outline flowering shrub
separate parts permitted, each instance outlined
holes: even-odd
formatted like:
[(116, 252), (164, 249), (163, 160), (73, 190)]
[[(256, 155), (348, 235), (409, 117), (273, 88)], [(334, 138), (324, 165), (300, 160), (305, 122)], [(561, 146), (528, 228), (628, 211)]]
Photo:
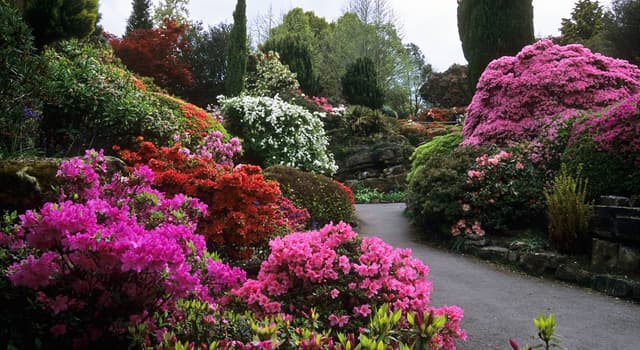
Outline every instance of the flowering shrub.
[(154, 173), (147, 167), (139, 167), (128, 177), (117, 175), (106, 185), (100, 180), (106, 168), (102, 152), (88, 151), (84, 159), (76, 158), (63, 162), (58, 173), (69, 185), (65, 186), (58, 203), (47, 203), (38, 211), (28, 211), (20, 217), (20, 222), (13, 231), (0, 233), (0, 241), (4, 249), (26, 255), (9, 267), (7, 274), (13, 285), (35, 293), (34, 305), (43, 316), (42, 324), (34, 325), (35, 329), (42, 329), (53, 337), (47, 346), (71, 347), (85, 347), (98, 343), (121, 347), (128, 328), (144, 322), (154, 312), (170, 312), (179, 298), (193, 297), (213, 303), (230, 288), (244, 281), (244, 273), (208, 258), (203, 237), (194, 233), (198, 218), (206, 212), (206, 204), (180, 194), (169, 198), (150, 187)]
[(296, 315), (310, 314), (312, 307), (316, 308), (318, 321), (326, 328), (337, 328), (352, 332), (363, 326), (376, 308), (387, 302), (391, 311), (412, 312), (432, 312), (446, 315), (447, 320), (446, 331), (440, 334), (442, 342), (448, 344), (455, 338), (465, 336), (458, 326), (463, 311), (456, 307), (437, 309), (429, 306), (429, 296), (432, 286), (426, 278), (429, 270), (422, 262), (411, 257), (410, 249), (395, 249), (376, 237), (358, 238), (357, 234), (345, 222), (334, 225), (328, 225), (318, 231), (300, 232), (273, 239), (270, 243), (271, 253), (262, 265), (257, 279), (248, 281), (232, 292), (257, 313), (271, 314), (284, 312)]
[(547, 39), (525, 47), (516, 57), (502, 57), (489, 64), (479, 81), (475, 95), (468, 109), (463, 132), (464, 144), (479, 144), (496, 143), (501, 145), (533, 139), (550, 117), (578, 110), (590, 110), (604, 107), (628, 97), (640, 88), (640, 68), (625, 61), (610, 58), (593, 53), (580, 45), (557, 46)]
[(353, 194), (350, 188), (339, 182), (330, 178), (317, 174), (308, 173), (292, 168), (280, 166), (276, 166), (265, 169), (265, 177), (278, 182), (284, 196), (292, 200), (295, 205), (308, 210), (310, 217), (311, 226), (320, 227), (332, 222), (353, 222), (355, 211), (355, 206)]
[(544, 208), (543, 185), (543, 179), (527, 158), (520, 155), (502, 150), (490, 156), (486, 153), (476, 158), (474, 166), (467, 171), (467, 178), (464, 194), (461, 199), (462, 217), (451, 228), (452, 235), (468, 234), (485, 235), (485, 229), (490, 229), (494, 232), (504, 232), (506, 229), (525, 226), (535, 222), (541, 217)]
[(189, 135), (194, 141), (198, 141), (203, 137), (210, 134), (213, 131), (219, 131), (227, 138), (227, 133), (219, 119), (213, 114), (197, 106), (170, 95), (157, 92), (153, 93), (158, 99), (160, 105), (171, 111), (176, 118), (178, 129), (181, 133)]
[(238, 139), (233, 139), (226, 143), (222, 142), (222, 133), (214, 132), (205, 139), (205, 144), (195, 152), (183, 147), (178, 142), (172, 147), (163, 147), (159, 149), (151, 142), (141, 142), (138, 151), (124, 151), (120, 154), (126, 162), (136, 167), (147, 165), (155, 172), (155, 185), (161, 190), (172, 195), (182, 193), (198, 198), (208, 205), (207, 216), (200, 221), (197, 232), (203, 235), (212, 248), (235, 257), (248, 258), (252, 255), (253, 247), (258, 246), (280, 230), (292, 230), (307, 220), (309, 214), (296, 208), (282, 196), (277, 183), (264, 181), (260, 167), (248, 165), (231, 168), (233, 156), (241, 150)]
[(429, 108), (424, 110), (417, 116), (413, 119), (420, 121), (439, 122), (449, 122), (456, 121), (462, 118), (466, 112), (466, 107), (437, 108), (435, 107), (433, 108)]
[(317, 113), (311, 113), (302, 107), (289, 104), (283, 101), (278, 97), (273, 98), (244, 96), (245, 97), (228, 98), (220, 97), (221, 109), (226, 118), (229, 130), (243, 138), (244, 146), (248, 158), (264, 166), (283, 165), (299, 168), (303, 170), (328, 174), (333, 174), (337, 169), (331, 154), (327, 152), (328, 142), (323, 128), (322, 119), (325, 114)]

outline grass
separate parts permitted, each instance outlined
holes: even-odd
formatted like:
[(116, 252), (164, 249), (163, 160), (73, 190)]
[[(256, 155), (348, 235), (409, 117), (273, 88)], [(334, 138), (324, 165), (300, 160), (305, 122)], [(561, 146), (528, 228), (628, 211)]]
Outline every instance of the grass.
[(405, 201), (405, 192), (400, 191), (390, 192), (381, 192), (376, 189), (373, 189), (361, 187), (354, 190), (354, 196), (355, 202), (359, 204), (378, 203), (396, 203)]

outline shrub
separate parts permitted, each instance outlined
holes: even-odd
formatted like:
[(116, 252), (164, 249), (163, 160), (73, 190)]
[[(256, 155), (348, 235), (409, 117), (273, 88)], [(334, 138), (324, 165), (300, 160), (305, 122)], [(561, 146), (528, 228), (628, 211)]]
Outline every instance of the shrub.
[(411, 182), (416, 173), (423, 168), (429, 159), (435, 156), (452, 152), (456, 148), (457, 148), (462, 141), (462, 137), (459, 129), (454, 129), (449, 134), (434, 137), (432, 140), (416, 148), (410, 158), (412, 164), (411, 169), (407, 177), (407, 181)]
[(151, 142), (141, 142), (138, 151), (123, 150), (120, 156), (133, 167), (148, 166), (155, 172), (154, 186), (171, 195), (182, 193), (198, 198), (208, 205), (207, 216), (200, 221), (197, 232), (205, 237), (211, 249), (234, 258), (251, 258), (255, 248), (265, 244), (267, 240), (275, 234), (294, 229), (306, 221), (308, 214), (295, 208), (287, 199), (282, 196), (277, 183), (264, 181), (260, 167), (248, 165), (233, 167), (233, 158), (240, 150), (239, 142), (236, 138), (224, 143), (221, 133), (215, 132), (205, 139), (207, 143), (196, 151), (192, 151), (178, 143), (171, 147), (163, 147), (159, 149)]
[(354, 218), (355, 207), (352, 191), (347, 187), (339, 182), (325, 176), (311, 173), (307, 173), (296, 169), (282, 166), (273, 166), (265, 170), (265, 177), (278, 182), (283, 195), (294, 203), (296, 207), (308, 209), (312, 226), (319, 227), (323, 226), (331, 222), (352, 222)]
[(267, 167), (274, 165), (284, 165), (299, 168), (303, 170), (327, 174), (333, 174), (337, 169), (332, 156), (327, 150), (328, 142), (324, 132), (322, 121), (324, 113), (311, 113), (302, 107), (289, 104), (278, 98), (244, 96), (235, 98), (220, 98), (221, 110), (225, 116), (229, 130), (234, 134), (243, 138), (246, 158), (257, 164)]
[(473, 95), (473, 90), (469, 83), (467, 75), (467, 65), (454, 64), (445, 71), (441, 73), (432, 73), (420, 88), (420, 95), (424, 100), (429, 102), (436, 106), (444, 108), (463, 107), (469, 104)]
[(462, 212), (461, 218), (452, 226), (451, 231), (454, 236), (473, 233), (480, 236), (484, 235), (485, 230), (495, 233), (503, 233), (510, 229), (528, 227), (538, 222), (541, 217), (544, 206), (543, 195), (543, 178), (530, 161), (516, 150), (509, 152), (501, 150), (497, 152), (485, 153), (475, 159), (475, 163), (468, 169), (464, 189), (464, 195), (459, 199)]
[(589, 244), (591, 238), (588, 231), (589, 221), (592, 214), (592, 209), (586, 202), (587, 189), (588, 179), (583, 179), (579, 170), (574, 178), (568, 171), (566, 165), (563, 164), (560, 173), (544, 191), (544, 195), (546, 200), (548, 221), (549, 221), (548, 230), (550, 240), (558, 250), (569, 252), (583, 252)]
[(431, 312), (447, 315), (447, 331), (442, 341), (452, 345), (455, 338), (464, 337), (464, 333), (458, 328), (462, 310), (456, 307), (439, 309), (429, 307), (429, 296), (432, 286), (426, 278), (429, 268), (412, 256), (409, 250), (395, 249), (376, 237), (359, 238), (347, 224), (341, 223), (335, 225), (328, 225), (317, 231), (293, 233), (284, 237), (277, 237), (270, 242), (271, 254), (262, 265), (257, 279), (248, 281), (232, 292), (258, 314), (275, 314), (283, 312), (298, 315), (309, 314), (314, 307), (321, 329), (337, 328), (355, 333), (360, 326), (364, 326), (372, 311), (387, 302), (391, 311), (414, 312)]
[(385, 118), (379, 110), (373, 110), (364, 106), (356, 105), (348, 108), (345, 115), (351, 134), (355, 136), (365, 137), (380, 133), (387, 131), (388, 127), (385, 123)]
[(377, 79), (374, 62), (368, 57), (358, 59), (347, 67), (345, 74), (341, 79), (343, 96), (349, 104), (365, 106), (374, 109), (380, 109), (384, 103), (384, 93)]
[(465, 194), (465, 185), (468, 178), (467, 171), (473, 166), (475, 158), (483, 151), (473, 147), (462, 147), (447, 153), (437, 154), (427, 159), (422, 167), (416, 171), (408, 185), (407, 198), (407, 213), (418, 226), (435, 233), (450, 233), (450, 225), (462, 215), (460, 200)]
[(607, 106), (623, 99), (636, 92), (640, 86), (640, 68), (625, 61), (618, 60), (595, 54), (580, 45), (557, 46), (548, 40), (543, 40), (526, 47), (516, 57), (504, 57), (491, 62), (480, 79), (475, 95), (468, 109), (463, 132), (464, 144), (480, 144), (495, 143), (503, 145), (515, 142), (531, 140), (540, 133), (540, 128), (553, 116), (577, 110), (589, 110)]
[(247, 74), (245, 78), (245, 92), (247, 95), (261, 97), (274, 97), (278, 96), (284, 100), (288, 100), (300, 87), (295, 74), (290, 71), (288, 67), (282, 64), (277, 53), (271, 52), (266, 53), (259, 53), (249, 56), (247, 68)]
[(18, 155), (28, 152), (35, 152), (37, 133), (39, 125), (40, 105), (38, 90), (42, 82), (41, 61), (35, 53), (32, 36), (29, 29), (17, 11), (8, 5), (0, 2), (0, 157), (12, 155)]
[[(120, 348), (126, 346), (127, 327), (144, 323), (150, 314), (157, 312), (171, 313), (178, 299), (188, 297), (198, 298), (214, 303), (225, 291), (244, 280), (244, 272), (232, 269), (209, 258), (203, 237), (194, 234), (198, 218), (206, 212), (206, 206), (199, 201), (182, 195), (177, 195), (170, 199), (150, 187), (154, 175), (148, 167), (141, 167), (129, 176), (115, 175), (110, 183), (103, 182), (106, 165), (101, 153), (88, 150), (85, 159), (73, 158), (62, 163), (58, 172), (65, 184), (58, 203), (47, 203), (38, 211), (28, 211), (20, 217), (20, 223), (10, 232), (0, 232), (0, 241), (4, 250), (24, 257), (18, 259), (8, 268), (7, 276), (23, 298), (34, 295), (31, 307), (23, 312), (34, 311), (37, 316), (32, 321), (32, 331), (47, 347), (66, 348), (84, 348), (98, 345), (107, 348)], [(8, 328), (20, 325), (8, 323)]]

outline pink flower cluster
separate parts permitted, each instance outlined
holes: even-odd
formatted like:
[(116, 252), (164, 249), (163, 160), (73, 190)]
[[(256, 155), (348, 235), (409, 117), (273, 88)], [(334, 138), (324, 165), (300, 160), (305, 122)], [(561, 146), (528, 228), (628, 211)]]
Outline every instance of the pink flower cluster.
[[(233, 166), (234, 164), (233, 159), (242, 152), (242, 148), (240, 140), (236, 137), (232, 138), (227, 142), (224, 141), (224, 136), (222, 132), (215, 130), (205, 135), (200, 141), (198, 145), (193, 148), (196, 150), (192, 153), (188, 147), (181, 147), (179, 151), (180, 153), (193, 159), (196, 157), (200, 157), (208, 159), (217, 164), (225, 166)], [(177, 134), (172, 138), (176, 143), (180, 142), (184, 142), (185, 146), (189, 144), (191, 140), (191, 135), (189, 134), (182, 135)]]
[(578, 110), (592, 110), (607, 106), (626, 98), (639, 91), (640, 85), (640, 68), (626, 61), (614, 59), (592, 52), (580, 45), (557, 46), (548, 40), (542, 40), (526, 47), (514, 57), (503, 57), (490, 63), (480, 78), (475, 95), (468, 108), (463, 131), (464, 144), (471, 145), (495, 143), (501, 145), (531, 140), (539, 134), (542, 127), (554, 116)]
[[(428, 306), (432, 283), (426, 279), (429, 269), (419, 260), (412, 258), (410, 249), (395, 249), (376, 237), (359, 238), (349, 225), (342, 222), (336, 225), (330, 224), (317, 231), (300, 232), (273, 239), (270, 243), (271, 252), (267, 260), (263, 262), (257, 280), (249, 280), (242, 286), (231, 291), (254, 310), (261, 313), (274, 313), (289, 312), (295, 314), (307, 314), (310, 307), (316, 307), (322, 320), (331, 327), (347, 327), (351, 325), (362, 325), (365, 318), (369, 316), (374, 308), (388, 302), (392, 310), (424, 312), (428, 310), (437, 310), (451, 316), (449, 325), (451, 334), (463, 334), (459, 327), (460, 309), (432, 309)], [(452, 340), (443, 339), (443, 342), (452, 344)]]
[(244, 272), (206, 258), (204, 237), (194, 233), (198, 217), (206, 213), (207, 205), (181, 194), (168, 199), (161, 193), (152, 189), (153, 172), (147, 167), (138, 168), (130, 177), (115, 175), (110, 184), (101, 185), (98, 172), (104, 172), (105, 164), (101, 152), (88, 151), (84, 159), (76, 158), (62, 163), (58, 174), (69, 181), (64, 196), (74, 200), (64, 200), (57, 203), (47, 203), (38, 211), (31, 210), (20, 216), (20, 223), (13, 232), (0, 233), (0, 241), (9, 249), (16, 251), (28, 250), (30, 254), (10, 267), (7, 275), (14, 285), (36, 291), (38, 304), (50, 318), (52, 334), (70, 336), (76, 345), (82, 347), (97, 341), (104, 336), (119, 336), (127, 332), (127, 325), (141, 322), (156, 311), (169, 311), (178, 298), (195, 297), (210, 302), (227, 290), (245, 281)]

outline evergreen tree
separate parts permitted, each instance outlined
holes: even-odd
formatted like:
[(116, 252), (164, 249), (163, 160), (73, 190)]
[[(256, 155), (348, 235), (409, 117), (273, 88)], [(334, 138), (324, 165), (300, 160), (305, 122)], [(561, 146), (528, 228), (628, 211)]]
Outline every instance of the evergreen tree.
[(288, 66), (291, 72), (296, 73), (297, 79), (303, 92), (308, 95), (317, 95), (320, 89), (319, 78), (314, 71), (312, 60), (311, 48), (302, 40), (295, 35), (289, 35), (276, 39), (270, 39), (266, 41), (262, 48), (263, 52), (273, 51), (278, 53), (282, 63)]
[(488, 63), (496, 58), (508, 55), (514, 55), (527, 45), (534, 41), (533, 13), (532, 0), (458, 0), (458, 7), (457, 12), (459, 33), (464, 54), (468, 62), (468, 75), (470, 84), (474, 87)]
[(179, 25), (188, 23), (189, 12), (188, 8), (189, 0), (163, 0), (159, 3), (154, 12), (153, 19), (158, 27), (163, 25), (166, 17), (175, 22)]
[(152, 29), (153, 25), (153, 22), (151, 18), (151, 0), (132, 0), (132, 12), (128, 20), (126, 30), (126, 36), (132, 31), (136, 29)]
[(636, 0), (612, 0), (611, 9), (606, 15), (604, 21), (603, 37), (609, 47), (605, 50), (608, 55), (619, 58), (625, 59), (637, 65), (640, 64), (640, 1)]
[(73, 38), (85, 39), (96, 29), (96, 24), (98, 17), (98, 0), (26, 0), (24, 18), (28, 25), (32, 28), (36, 46), (40, 48), (48, 44), (61, 40)]
[(378, 109), (382, 107), (384, 103), (384, 93), (378, 82), (374, 64), (372, 60), (366, 56), (358, 59), (353, 63), (347, 67), (347, 70), (341, 81), (342, 85), (343, 95), (347, 102), (351, 104), (365, 106), (374, 109)]
[(592, 39), (602, 30), (604, 14), (602, 7), (597, 0), (578, 0), (573, 10), (570, 18), (563, 18), (560, 30), (562, 35), (559, 42), (564, 45), (574, 43), (578, 43), (589, 46)]
[(248, 46), (246, 20), (246, 0), (238, 0), (233, 15), (234, 23), (230, 33), (230, 39), (227, 56), (227, 75), (225, 81), (225, 89), (227, 97), (233, 97), (239, 95), (243, 89), (244, 78), (246, 71), (248, 52)]

